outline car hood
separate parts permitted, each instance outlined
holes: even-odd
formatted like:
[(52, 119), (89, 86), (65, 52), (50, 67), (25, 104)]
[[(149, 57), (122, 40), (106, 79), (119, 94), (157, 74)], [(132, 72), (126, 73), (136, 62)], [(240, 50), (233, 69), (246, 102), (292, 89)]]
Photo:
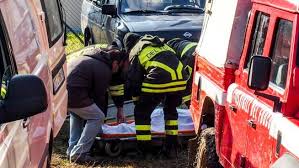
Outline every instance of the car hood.
[(204, 14), (198, 15), (200, 14), (186, 15), (134, 15), (123, 14), (121, 17), (126, 25), (130, 31), (131, 32), (140, 32), (161, 31), (168, 31), (193, 30), (201, 30), (202, 25), (204, 16)]

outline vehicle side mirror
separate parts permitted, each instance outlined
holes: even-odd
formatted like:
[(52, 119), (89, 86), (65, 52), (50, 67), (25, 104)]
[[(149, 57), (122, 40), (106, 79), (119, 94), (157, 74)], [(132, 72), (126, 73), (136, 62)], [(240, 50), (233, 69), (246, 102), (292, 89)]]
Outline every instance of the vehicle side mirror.
[(116, 5), (110, 5), (106, 4), (102, 6), (102, 14), (107, 15), (111, 15), (113, 17), (117, 15), (117, 10)]
[(271, 71), (272, 61), (269, 57), (259, 56), (253, 56), (250, 61), (249, 73), (248, 78), (248, 87), (256, 91), (263, 91), (267, 89), (269, 85), (270, 79), (270, 75)]
[(102, 3), (101, 0), (92, 0), (93, 4), (99, 7), (100, 7)]
[(9, 81), (8, 88), (6, 96), (4, 100), (0, 101), (0, 124), (15, 121), (22, 119), (26, 119), (27, 118), (43, 112), (47, 109), (48, 106), (46, 89), (41, 79), (36, 76), (32, 75), (16, 75)]

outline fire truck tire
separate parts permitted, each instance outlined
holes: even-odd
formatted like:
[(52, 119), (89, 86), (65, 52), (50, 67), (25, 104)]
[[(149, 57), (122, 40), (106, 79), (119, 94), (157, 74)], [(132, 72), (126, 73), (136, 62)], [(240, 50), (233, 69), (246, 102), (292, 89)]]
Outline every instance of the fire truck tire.
[(107, 142), (105, 145), (105, 151), (108, 156), (112, 157), (116, 157), (120, 155), (122, 151), (122, 143), (117, 141), (113, 142)]
[(197, 137), (190, 139), (188, 142), (188, 167), (191, 168), (195, 167), (196, 165), (196, 156), (197, 150), (196, 150), (198, 147), (198, 137)]
[(198, 145), (199, 143), (196, 159), (196, 168), (220, 168), (222, 167), (218, 161), (219, 159), (216, 152), (215, 139), (215, 129), (213, 128), (207, 128), (203, 130), (202, 130), (199, 138)]

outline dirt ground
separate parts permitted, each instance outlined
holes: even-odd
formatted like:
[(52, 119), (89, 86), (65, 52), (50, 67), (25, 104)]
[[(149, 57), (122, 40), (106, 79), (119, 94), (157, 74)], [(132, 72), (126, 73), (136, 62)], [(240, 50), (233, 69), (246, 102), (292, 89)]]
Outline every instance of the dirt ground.
[(66, 156), (65, 151), (66, 151), (69, 132), (69, 122), (70, 121), (66, 120), (64, 125), (59, 134), (54, 141), (52, 160), (51, 166), (56, 168), (68, 168), (70, 167), (75, 168), (92, 167), (96, 167), (119, 168), (154, 168), (152, 167), (158, 168), (162, 167), (167, 168), (183, 168), (187, 167), (187, 147), (185, 146), (180, 150), (178, 159), (172, 160), (163, 160), (159, 159), (145, 160), (137, 160), (126, 154), (124, 154), (117, 158), (110, 158), (107, 156), (100, 156), (101, 159), (99, 159), (100, 163), (96, 165), (90, 166), (74, 164), (70, 164)]

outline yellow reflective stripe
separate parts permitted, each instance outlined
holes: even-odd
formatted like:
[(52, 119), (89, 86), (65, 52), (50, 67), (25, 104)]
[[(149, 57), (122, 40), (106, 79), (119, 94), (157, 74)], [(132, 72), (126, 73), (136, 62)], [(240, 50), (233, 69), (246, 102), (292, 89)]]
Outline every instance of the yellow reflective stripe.
[(136, 135), (137, 140), (138, 140), (141, 141), (139, 140), (144, 141), (151, 140), (151, 135)]
[(133, 102), (134, 101), (138, 101), (139, 99), (139, 97), (132, 97)]
[(137, 131), (150, 131), (151, 129), (151, 125), (137, 125), (135, 126)]
[(154, 89), (142, 88), (142, 92), (155, 93), (163, 93), (170, 92), (181, 91), (186, 89), (186, 86), (182, 87), (169, 88), (165, 89)]
[(170, 51), (174, 53), (175, 53), (175, 51), (167, 45), (165, 45), (161, 47), (156, 47), (148, 46), (142, 50), (138, 57), (141, 64), (141, 65), (145, 65), (146, 62), (150, 60), (155, 56), (160, 53), (164, 51)]
[(120, 90), (118, 91), (110, 91), (110, 95), (113, 96), (120, 96), (124, 95), (124, 90)]
[(198, 43), (191, 43), (187, 45), (183, 50), (181, 54), (181, 57), (183, 57), (187, 51), (191, 48), (198, 45), (196, 44)]
[(163, 88), (175, 86), (182, 85), (186, 85), (187, 83), (187, 81), (175, 81), (177, 82), (172, 82), (164, 84), (154, 84), (146, 83), (142, 83), (142, 86), (146, 87), (155, 88)]
[(187, 95), (189, 96), (185, 96), (182, 98), (183, 102), (184, 103), (190, 100), (191, 100), (191, 95)]
[(188, 69), (188, 71), (191, 76), (193, 69), (193, 68), (188, 65), (186, 66)]
[(6, 95), (7, 92), (5, 88), (1, 88), (1, 95), (2, 99), (4, 99)]
[(166, 130), (166, 135), (178, 135), (178, 130)]
[(124, 90), (124, 84), (119, 85), (111, 86), (108, 88), (111, 90)]
[(162, 63), (155, 61), (148, 61), (145, 67), (145, 69), (148, 69), (148, 67), (152, 67), (152, 66), (161, 68), (165, 70), (171, 74), (172, 81), (173, 80), (177, 80), (176, 74), (175, 71), (168, 66)]
[(177, 126), (178, 124), (178, 120), (167, 120), (165, 125), (170, 126)]
[(183, 79), (182, 75), (183, 65), (180, 61), (178, 67), (176, 70), (178, 75), (178, 79), (181, 79), (179, 80)]

